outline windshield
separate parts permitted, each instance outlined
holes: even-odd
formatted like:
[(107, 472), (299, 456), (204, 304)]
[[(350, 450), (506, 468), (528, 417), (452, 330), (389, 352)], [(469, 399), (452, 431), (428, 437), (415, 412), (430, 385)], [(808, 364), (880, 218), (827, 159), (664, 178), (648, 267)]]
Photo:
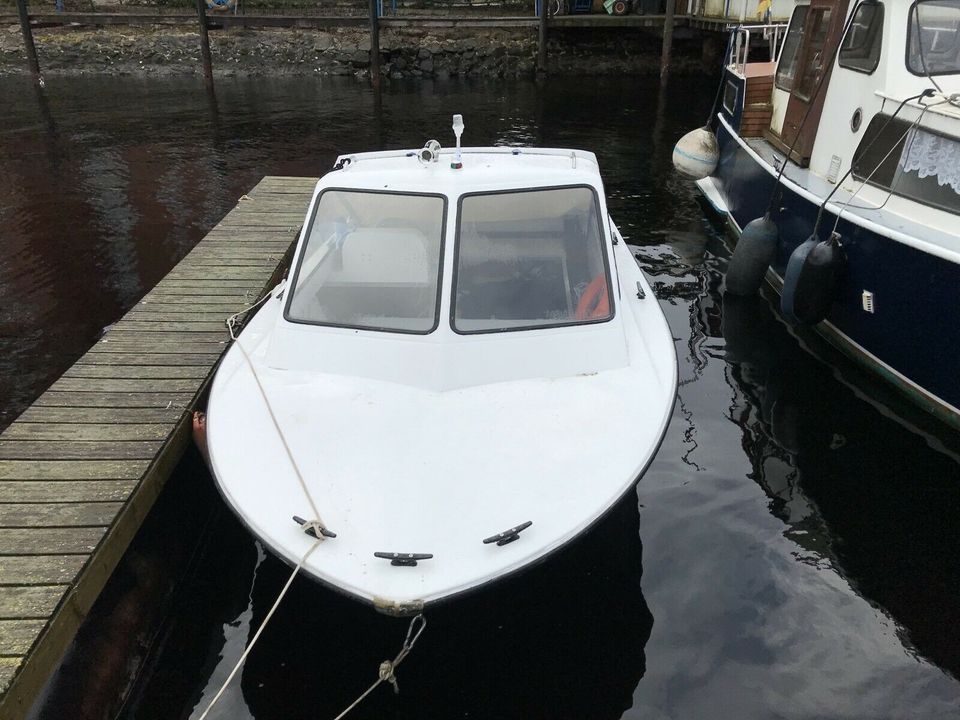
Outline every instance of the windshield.
[(464, 196), (461, 202), (454, 292), (453, 329), (461, 333), (493, 332), (605, 321), (612, 317), (613, 306), (596, 196), (590, 188), (574, 187), (531, 191), (517, 191)]
[(437, 325), (439, 302), (439, 282), (445, 209), (444, 197), (363, 191), (327, 190), (319, 198), (307, 235), (307, 240), (293, 276), (292, 289), (285, 317), (295, 322), (424, 334), (432, 331)]
[(913, 73), (919, 75), (934, 75), (960, 73), (960, 0), (923, 0), (918, 2), (911, 8), (907, 54), (907, 67)]

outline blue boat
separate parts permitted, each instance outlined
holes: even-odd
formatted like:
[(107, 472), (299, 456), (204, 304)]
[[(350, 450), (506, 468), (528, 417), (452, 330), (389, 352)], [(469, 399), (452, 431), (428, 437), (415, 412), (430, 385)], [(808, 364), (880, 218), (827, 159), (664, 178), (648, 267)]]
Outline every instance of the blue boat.
[[(922, 408), (960, 429), (960, 53), (960, 0), (877, 1), (813, 0), (798, 3), (785, 30), (771, 26), (733, 29), (717, 99), (708, 125), (680, 141), (673, 157), (679, 170), (697, 178), (698, 188), (730, 227), (736, 244), (727, 275), (727, 291), (755, 292), (764, 279), (780, 294), (782, 314), (791, 322), (811, 325), (829, 341), (907, 394)], [(769, 38), (771, 61), (750, 62), (749, 53), (759, 34)]]

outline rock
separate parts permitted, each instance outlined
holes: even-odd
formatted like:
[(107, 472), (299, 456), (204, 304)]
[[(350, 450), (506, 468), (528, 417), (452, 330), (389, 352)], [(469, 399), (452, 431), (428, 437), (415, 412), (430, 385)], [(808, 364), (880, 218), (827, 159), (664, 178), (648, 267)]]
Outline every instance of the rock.
[(419, 65), (420, 69), (426, 73), (431, 73), (434, 69), (434, 63), (432, 59), (428, 58), (429, 59), (422, 60)]
[(354, 67), (359, 68), (369, 67), (370, 63), (370, 55), (368, 50), (356, 50), (350, 58), (350, 62)]
[(422, 46), (419, 50), (417, 55), (418, 59), (423, 60), (427, 59), (431, 57), (431, 52)]
[(327, 33), (319, 32), (313, 37), (313, 48), (317, 51), (324, 51), (333, 47), (334, 43), (333, 36)]

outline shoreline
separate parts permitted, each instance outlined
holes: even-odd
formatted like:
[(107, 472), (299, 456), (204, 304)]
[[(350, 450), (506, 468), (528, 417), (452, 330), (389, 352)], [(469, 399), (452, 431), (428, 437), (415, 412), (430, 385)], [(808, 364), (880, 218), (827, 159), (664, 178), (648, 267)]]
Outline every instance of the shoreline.
[[(110, 26), (101, 28), (77, 27), (34, 29), (34, 37), (42, 72), (48, 76), (95, 75), (187, 76), (201, 74), (199, 32), (177, 27)], [(536, 34), (527, 28), (473, 29), (468, 35), (455, 28), (381, 28), (381, 73), (384, 79), (469, 77), (521, 77), (535, 74)], [(326, 30), (296, 29), (218, 29), (209, 34), (215, 77), (294, 75), (369, 77), (369, 33), (365, 28), (345, 27)], [(548, 42), (548, 72), (575, 75), (658, 75), (660, 40), (652, 35), (604, 30), (572, 32), (556, 29)], [(18, 25), (0, 29), (0, 76), (29, 74)], [(679, 42), (670, 71), (679, 74), (703, 72), (700, 53)]]

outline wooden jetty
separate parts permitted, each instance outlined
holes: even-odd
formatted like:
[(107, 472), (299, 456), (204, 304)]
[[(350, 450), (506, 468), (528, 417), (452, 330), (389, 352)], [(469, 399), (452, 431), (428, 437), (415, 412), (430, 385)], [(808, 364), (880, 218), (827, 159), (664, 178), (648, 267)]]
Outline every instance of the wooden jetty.
[(0, 719), (17, 720), (24, 717), (70, 643), (191, 439), (191, 410), (205, 390), (229, 342), (225, 318), (259, 299), (284, 273), (316, 180), (312, 178), (266, 177), (174, 268), (0, 436)]

